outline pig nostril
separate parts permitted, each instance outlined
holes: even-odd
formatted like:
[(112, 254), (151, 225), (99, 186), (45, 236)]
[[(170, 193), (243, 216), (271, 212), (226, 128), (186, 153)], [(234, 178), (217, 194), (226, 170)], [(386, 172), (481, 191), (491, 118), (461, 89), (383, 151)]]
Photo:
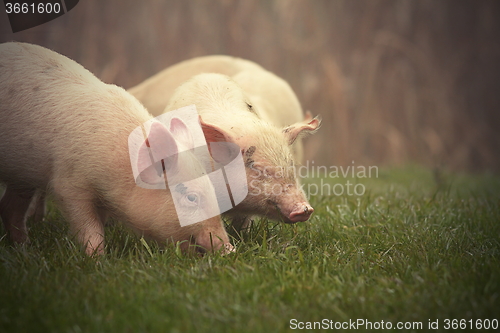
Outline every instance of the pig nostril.
[(303, 210), (303, 213), (306, 215), (311, 215), (314, 211), (315, 210), (311, 207), (307, 206), (305, 206)]

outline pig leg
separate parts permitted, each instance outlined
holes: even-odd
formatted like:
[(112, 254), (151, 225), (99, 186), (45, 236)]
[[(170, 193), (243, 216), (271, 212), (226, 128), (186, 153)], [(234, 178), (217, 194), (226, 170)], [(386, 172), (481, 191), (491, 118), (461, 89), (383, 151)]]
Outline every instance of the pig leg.
[(242, 231), (247, 229), (251, 226), (252, 222), (251, 218), (247, 216), (236, 216), (238, 217), (233, 217), (231, 221), (231, 226), (234, 231), (238, 234)]
[(26, 214), (27, 219), (31, 217), (34, 223), (38, 223), (42, 221), (45, 215), (46, 210), (45, 199), (45, 195), (43, 191), (39, 190), (37, 190), (34, 195), (30, 205)]
[(64, 206), (70, 221), (70, 227), (71, 233), (75, 235), (80, 244), (84, 246), (86, 254), (90, 256), (97, 254), (98, 255), (104, 254), (104, 226), (99, 213), (96, 209), (92, 201), (79, 201), (75, 202), (66, 202)]
[(34, 195), (36, 189), (21, 191), (12, 189), (11, 187), (7, 186), (6, 190), (0, 202), (0, 217), (1, 217), (6, 230), (11, 240), (16, 243), (23, 243), (28, 241), (28, 235), (26, 225), (26, 213)]
[(72, 187), (67, 187), (63, 186), (60, 188), (55, 187), (54, 192), (64, 215), (69, 221), (71, 233), (76, 236), (77, 241), (84, 246), (87, 255), (92, 256), (96, 254), (100, 255), (104, 253), (104, 224), (102, 220), (104, 216), (103, 210), (95, 206), (95, 199), (93, 195), (87, 191), (80, 191)]

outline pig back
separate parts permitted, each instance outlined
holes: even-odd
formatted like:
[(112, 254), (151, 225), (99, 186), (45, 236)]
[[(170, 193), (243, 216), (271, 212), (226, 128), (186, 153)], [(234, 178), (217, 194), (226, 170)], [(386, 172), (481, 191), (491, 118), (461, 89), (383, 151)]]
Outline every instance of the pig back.
[[(46, 187), (53, 177), (56, 170), (62, 172), (69, 177), (75, 170), (87, 165), (87, 169), (98, 166), (98, 161), (112, 154), (117, 149), (127, 149), (127, 133), (148, 118), (148, 112), (140, 110), (142, 106), (124, 91), (117, 87), (104, 84), (82, 66), (71, 60), (50, 50), (38, 46), (21, 43), (5, 43), (0, 45), (0, 180), (18, 187)], [(135, 114), (124, 112), (123, 108), (138, 109)]]
[(128, 90), (133, 95), (141, 101), (149, 111), (155, 116), (162, 114), (176, 88), (194, 76), (203, 73), (219, 73), (230, 77), (244, 70), (263, 70), (261, 66), (247, 60), (230, 56), (220, 55), (207, 56), (190, 59), (171, 66), (165, 69)]

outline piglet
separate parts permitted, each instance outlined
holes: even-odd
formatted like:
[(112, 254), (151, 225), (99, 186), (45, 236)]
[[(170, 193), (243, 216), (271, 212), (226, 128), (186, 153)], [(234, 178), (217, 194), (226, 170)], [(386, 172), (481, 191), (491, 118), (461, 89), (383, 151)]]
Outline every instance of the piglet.
[(314, 211), (301, 188), (295, 170), (295, 161), (290, 147), (301, 134), (313, 133), (319, 128), (321, 121), (320, 117), (306, 119), (286, 127), (280, 128), (260, 118), (247, 95), (239, 85), (226, 75), (207, 73), (194, 76), (175, 90), (164, 112), (168, 112), (190, 104), (195, 104), (202, 119), (201, 123), (207, 142), (229, 142), (239, 145), (245, 162), (249, 195), (239, 204), (227, 213), (233, 220), (234, 229), (239, 230), (247, 225), (249, 216), (260, 215), (290, 223), (307, 221)]
[[(0, 216), (11, 239), (16, 242), (27, 242), (26, 214), (32, 200), (39, 200), (41, 192), (51, 192), (76, 238), (84, 247), (87, 254), (104, 253), (104, 221), (109, 214), (124, 222), (139, 234), (162, 243), (169, 241), (184, 241), (181, 246), (186, 252), (192, 242), (202, 251), (221, 250), (226, 252), (233, 251), (219, 215), (181, 228), (174, 205), (176, 199), (194, 214), (200, 214), (206, 207), (217, 205), (210, 182), (203, 180), (191, 188), (186, 187), (174, 197), (169, 190), (152, 190), (138, 186), (133, 176), (128, 144), (129, 133), (153, 118), (135, 98), (121, 88), (103, 83), (79, 64), (59, 54), (39, 46), (15, 42), (0, 44), (0, 161), (0, 180), (8, 186), (0, 203)], [(190, 172), (196, 173), (197, 160), (188, 153), (178, 154), (180, 147), (189, 148), (189, 130), (180, 119), (173, 120), (167, 125), (154, 121), (145, 137), (143, 150), (154, 140), (168, 140), (168, 154), (175, 157), (159, 171), (179, 176), (180, 179), (192, 179)], [(143, 168), (142, 181), (149, 182), (153, 172), (158, 178), (158, 166), (154, 168)], [(143, 165), (151, 162), (149, 154), (142, 153), (136, 163)]]

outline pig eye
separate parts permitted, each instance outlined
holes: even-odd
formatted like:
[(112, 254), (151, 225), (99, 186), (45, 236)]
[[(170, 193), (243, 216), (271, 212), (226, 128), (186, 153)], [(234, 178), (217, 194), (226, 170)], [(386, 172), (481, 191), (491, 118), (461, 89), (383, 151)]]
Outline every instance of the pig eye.
[(197, 203), (198, 201), (198, 196), (195, 194), (188, 194), (186, 197), (189, 202), (192, 203)]

